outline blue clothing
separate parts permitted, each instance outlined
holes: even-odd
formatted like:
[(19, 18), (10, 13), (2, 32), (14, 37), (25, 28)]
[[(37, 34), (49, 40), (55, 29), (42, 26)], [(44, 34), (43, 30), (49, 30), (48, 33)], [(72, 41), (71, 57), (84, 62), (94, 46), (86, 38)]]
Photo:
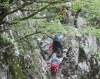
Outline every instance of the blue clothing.
[(54, 37), (54, 41), (55, 41), (59, 42), (60, 40), (60, 36), (59, 35), (55, 35)]
[(49, 61), (52, 62), (58, 63), (59, 61), (58, 57), (54, 56), (55, 57), (51, 57)]

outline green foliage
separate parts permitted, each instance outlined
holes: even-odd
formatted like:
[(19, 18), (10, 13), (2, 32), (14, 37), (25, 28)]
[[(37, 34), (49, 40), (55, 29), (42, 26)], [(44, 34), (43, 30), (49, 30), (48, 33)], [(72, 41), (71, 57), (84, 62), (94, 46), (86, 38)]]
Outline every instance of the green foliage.
[(100, 58), (100, 49), (97, 53)]
[(100, 8), (100, 1), (98, 0), (76, 0), (73, 5), (74, 5), (73, 8), (75, 10), (82, 8), (83, 9), (89, 12), (90, 13), (97, 14), (95, 15), (100, 15), (100, 11), (99, 13), (100, 9), (99, 6)]
[(10, 38), (8, 34), (6, 33), (5, 33), (1, 35), (3, 36), (2, 37), (4, 41), (7, 41), (11, 43), (12, 44), (16, 45), (17, 46), (15, 39)]
[(91, 34), (97, 37), (98, 38), (100, 38), (100, 29), (96, 29), (95, 27), (89, 27), (88, 25), (88, 27), (80, 31), (82, 34)]
[(14, 20), (18, 20), (20, 17), (20, 16), (13, 14), (12, 13), (12, 17)]
[(4, 3), (0, 3), (0, 7), (7, 8), (9, 8), (11, 5), (7, 2), (2, 2)]
[(25, 79), (24, 75), (23, 75), (21, 67), (17, 64), (15, 65), (13, 65), (13, 69), (15, 72), (14, 71), (15, 75), (15, 78), (20, 79)]
[(17, 79), (25, 79), (25, 77), (22, 70), (22, 66), (20, 65), (21, 61), (18, 61), (18, 58), (14, 56), (13, 57), (11, 52), (7, 54), (6, 52), (6, 59), (9, 66), (9, 70), (10, 70), (12, 77), (12, 78)]

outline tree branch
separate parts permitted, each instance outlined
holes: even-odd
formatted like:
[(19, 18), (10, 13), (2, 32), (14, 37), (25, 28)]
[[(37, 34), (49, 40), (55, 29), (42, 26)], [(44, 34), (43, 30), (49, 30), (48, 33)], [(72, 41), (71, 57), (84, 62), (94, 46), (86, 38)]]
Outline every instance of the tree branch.
[[(28, 16), (18, 20), (19, 21), (27, 19), (33, 16), (39, 12), (43, 10), (49, 6), (51, 6), (49, 5), (51, 4), (47, 5), (43, 7), (37, 11), (32, 14), (31, 14)], [(9, 25), (18, 23), (19, 22), (15, 22), (14, 19), (11, 23), (9, 22), (4, 21), (1, 23), (4, 23), (9, 24)], [(17, 9), (16, 8), (16, 10), (17, 10)], [(14, 9), (14, 11), (15, 11), (15, 10)], [(35, 18), (36, 18), (36, 17), (35, 16)], [(14, 21), (14, 22), (13, 23), (13, 21)]]
[(0, 30), (0, 32), (4, 32), (10, 29), (3, 29), (5, 30)]
[(2, 23), (4, 18), (8, 15), (18, 11), (19, 10), (20, 10), (26, 6), (32, 4), (34, 2), (30, 1), (32, 2), (25, 2), (22, 6), (18, 7), (16, 8), (18, 9), (15, 9), (12, 11), (9, 12), (5, 10), (7, 10), (7, 8), (5, 8), (2, 10), (6, 12), (3, 12), (3, 14), (0, 18), (0, 23), (4, 24)]
[[(35, 19), (39, 19), (50, 18), (55, 17), (57, 15), (52, 15), (50, 16), (38, 17), (31, 17)], [(6, 24), (10, 25), (19, 23), (20, 19), (19, 21), (16, 22), (16, 21), (13, 22), (12, 20), (10, 24), (10, 22), (3, 21), (2, 24), (6, 23)]]
[(20, 38), (21, 39), (31, 36), (42, 32), (40, 31), (38, 32), (36, 32), (25, 36)]
[(42, 19), (47, 18), (51, 18), (56, 16), (56, 14), (54, 15), (49, 16), (39, 17), (32, 17), (35, 19)]
[(29, 18), (33, 16), (39, 12), (43, 10), (49, 6), (51, 6), (49, 5), (51, 4), (47, 5), (43, 7), (37, 11), (30, 15), (21, 19), (22, 20), (28, 19)]
[(1, 49), (0, 50), (0, 51), (5, 50), (10, 47), (14, 45), (12, 44), (9, 45)]
[(6, 15), (11, 14), (19, 10), (20, 10), (26, 6), (32, 4), (32, 2), (25, 2), (23, 5), (14, 10), (10, 12), (6, 13)]
[(34, 1), (37, 3), (46, 3), (50, 4), (59, 3), (64, 3), (69, 1), (67, 0), (62, 0), (60, 1)]
[(25, 36), (20, 38), (21, 39), (34, 35), (39, 33), (47, 35), (48, 37), (52, 39), (52, 37), (47, 34), (40, 31), (37, 32), (36, 30), (36, 32)]
[(21, 11), (36, 11), (38, 10), (28, 9), (21, 9)]
[[(32, 17), (35, 18), (33, 19), (41, 19), (46, 18), (53, 17), (55, 16), (51, 16), (39, 17), (34, 17), (33, 16), (37, 14), (39, 12), (45, 9), (49, 6), (57, 3), (64, 2), (66, 1), (54, 1), (56, 2), (52, 1), (54, 2), (42, 1), (45, 2), (49, 3), (49, 4), (45, 6), (33, 13), (26, 17), (24, 17), (18, 20), (19, 21), (24, 20)], [(20, 7), (12, 11), (5, 14), (5, 16), (3, 16), (3, 18), (9, 14), (11, 14), (17, 11), (22, 9), (26, 6), (33, 3), (32, 1), (30, 2), (26, 2)], [(19, 23), (14, 21), (16, 20), (12, 20), (11, 24), (10, 22), (3, 21), (2, 24), (5, 23), (10, 24), (8, 25)], [(37, 3), (37, 2), (36, 1), (36, 3)]]

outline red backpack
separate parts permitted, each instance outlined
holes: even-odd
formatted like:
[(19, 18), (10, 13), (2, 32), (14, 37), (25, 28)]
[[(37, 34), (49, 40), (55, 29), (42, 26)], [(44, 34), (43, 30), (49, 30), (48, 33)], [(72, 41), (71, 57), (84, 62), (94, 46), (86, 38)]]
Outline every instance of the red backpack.
[(51, 63), (51, 72), (53, 72), (53, 73), (57, 71), (55, 63)]
[(48, 47), (48, 50), (52, 52), (52, 43), (50, 43)]

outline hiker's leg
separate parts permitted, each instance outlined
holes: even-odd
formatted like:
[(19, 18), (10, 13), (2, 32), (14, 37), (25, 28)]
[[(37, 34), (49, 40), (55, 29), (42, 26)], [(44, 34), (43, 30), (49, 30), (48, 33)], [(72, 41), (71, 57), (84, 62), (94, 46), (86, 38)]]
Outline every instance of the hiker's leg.
[(53, 54), (56, 50), (57, 46), (56, 42), (53, 42)]
[(52, 44), (53, 48), (52, 46), (53, 52), (54, 54), (55, 46), (55, 42), (53, 40), (53, 46)]
[(66, 13), (66, 24), (67, 26), (69, 22), (68, 13)]
[(77, 18), (74, 19), (74, 25), (76, 29), (77, 27)]
[(61, 50), (62, 56), (63, 54), (63, 47), (61, 43), (59, 41), (59, 47)]

